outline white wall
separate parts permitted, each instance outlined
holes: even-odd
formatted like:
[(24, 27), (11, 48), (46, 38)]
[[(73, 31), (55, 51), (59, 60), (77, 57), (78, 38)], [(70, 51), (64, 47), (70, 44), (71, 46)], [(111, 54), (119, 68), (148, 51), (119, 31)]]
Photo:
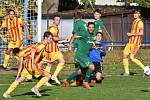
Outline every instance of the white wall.
[(96, 0), (95, 5), (118, 5), (119, 6), (124, 5), (124, 3), (118, 2), (116, 1), (118, 0)]

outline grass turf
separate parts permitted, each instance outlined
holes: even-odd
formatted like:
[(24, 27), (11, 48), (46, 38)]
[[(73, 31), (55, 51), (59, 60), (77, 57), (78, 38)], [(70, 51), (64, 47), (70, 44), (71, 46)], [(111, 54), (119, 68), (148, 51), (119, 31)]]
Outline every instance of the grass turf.
[[(143, 71), (133, 63), (130, 63), (130, 71), (133, 72), (138, 73), (138, 74), (134, 76), (130, 76), (124, 77), (126, 76), (121, 76), (119, 75), (123, 72), (122, 59), (122, 51), (113, 51), (112, 53), (108, 52), (106, 57), (104, 59), (104, 66), (105, 78), (102, 83), (103, 84), (89, 84), (93, 86), (93, 90), (88, 90), (82, 87), (83, 86), (67, 88), (62, 85), (63, 86), (46, 87), (42, 87), (40, 92), (43, 96), (39, 98), (36, 97), (30, 90), (36, 83), (39, 80), (34, 79), (33, 82), (26, 82), (17, 87), (17, 89), (11, 94), (12, 98), (9, 99), (12, 100), (61, 100), (149, 100), (150, 96), (150, 76), (146, 77), (142, 77), (143, 73)], [(14, 80), (16, 75), (12, 74), (0, 74), (0, 100), (5, 100), (2, 96), (2, 95)], [(150, 65), (148, 55), (150, 54), (149, 50), (145, 51), (141, 50), (138, 55), (137, 58), (139, 58), (146, 65)], [(67, 65), (60, 74), (60, 78), (61, 80), (65, 78), (73, 71), (73, 67), (68, 65)], [(72, 62), (72, 61), (68, 55), (69, 59), (68, 62)]]

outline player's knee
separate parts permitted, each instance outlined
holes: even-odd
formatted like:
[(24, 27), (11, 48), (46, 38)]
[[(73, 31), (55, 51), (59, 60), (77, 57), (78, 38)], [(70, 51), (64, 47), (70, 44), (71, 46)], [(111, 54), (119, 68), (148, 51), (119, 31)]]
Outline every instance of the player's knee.
[(46, 79), (50, 79), (51, 78), (51, 74), (45, 71), (44, 75), (46, 75), (44, 76), (48, 78)]
[(123, 55), (123, 59), (127, 59), (128, 57), (128, 55), (124, 54)]
[(12, 49), (8, 49), (6, 52), (7, 56), (8, 55), (11, 53)]
[(63, 57), (63, 56), (59, 59), (59, 63), (65, 63), (65, 61)]
[(89, 69), (94, 70), (95, 70), (95, 66), (92, 64), (90, 64), (89, 67)]
[(98, 81), (102, 79), (102, 73), (98, 72), (96, 74), (96, 78)]
[(80, 68), (77, 72), (78, 75), (81, 75), (82, 73), (81, 69)]

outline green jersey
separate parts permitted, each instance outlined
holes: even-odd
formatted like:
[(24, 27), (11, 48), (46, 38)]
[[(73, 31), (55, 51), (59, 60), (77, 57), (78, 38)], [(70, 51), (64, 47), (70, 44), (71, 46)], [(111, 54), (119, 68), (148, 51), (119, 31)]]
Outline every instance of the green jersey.
[(104, 27), (104, 21), (102, 19), (98, 19), (100, 20), (95, 21), (95, 27), (94, 34), (95, 36), (97, 32)]
[[(83, 33), (87, 33), (87, 25), (86, 22), (80, 19), (80, 20), (78, 20), (74, 24), (73, 32), (77, 33), (77, 36), (83, 36), (83, 37), (86, 37), (86, 34)], [(76, 39), (74, 40), (74, 47), (77, 48), (77, 45), (78, 45), (78, 39)], [(85, 35), (85, 36), (84, 36)]]
[[(93, 36), (94, 35), (92, 35), (87, 32), (79, 35), (84, 36), (80, 38), (78, 40), (78, 46), (75, 54), (75, 58), (77, 62), (79, 62), (82, 67), (86, 67), (93, 62), (90, 62), (89, 55), (89, 53), (92, 47), (92, 44), (89, 44), (88, 41), (90, 41), (94, 39)], [(85, 36), (87, 37), (84, 37)]]

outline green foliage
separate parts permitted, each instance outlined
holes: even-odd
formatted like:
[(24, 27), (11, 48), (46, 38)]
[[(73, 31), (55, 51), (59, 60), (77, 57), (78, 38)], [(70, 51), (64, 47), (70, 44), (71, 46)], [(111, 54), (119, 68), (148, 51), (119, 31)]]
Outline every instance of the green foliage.
[(117, 1), (121, 2), (134, 3), (132, 2), (139, 4), (139, 6), (146, 7), (146, 8), (150, 8), (150, 0), (119, 0)]
[(82, 3), (83, 1), (84, 7), (84, 8), (88, 8), (86, 7), (90, 6), (90, 1), (92, 5), (95, 5), (95, 0), (81, 0)]

